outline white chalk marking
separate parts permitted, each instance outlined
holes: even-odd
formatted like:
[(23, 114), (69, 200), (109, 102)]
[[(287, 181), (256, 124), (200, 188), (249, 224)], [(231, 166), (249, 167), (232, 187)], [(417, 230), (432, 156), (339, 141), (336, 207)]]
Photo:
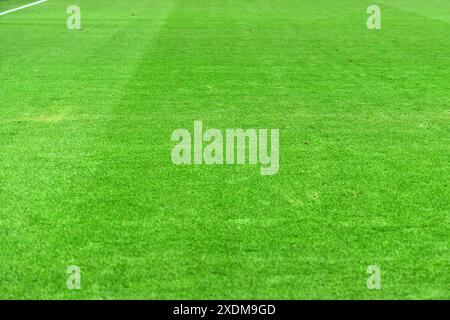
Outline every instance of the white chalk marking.
[(0, 12), (0, 16), (17, 11), (33, 6), (49, 1), (47, 0), (42, 0), (38, 1), (25, 5), (12, 9), (2, 12)]

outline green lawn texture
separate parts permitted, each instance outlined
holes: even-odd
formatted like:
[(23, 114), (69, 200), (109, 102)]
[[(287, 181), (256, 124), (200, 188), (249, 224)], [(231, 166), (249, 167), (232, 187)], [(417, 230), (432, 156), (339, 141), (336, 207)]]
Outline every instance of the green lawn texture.
[[(376, 2), (382, 9), (382, 30), (366, 29), (367, 9), (374, 1), (278, 0), (136, 0), (132, 1), (82, 0), (71, 1), (53, 0), (0, 18), (0, 299), (450, 299), (449, 247), (450, 197), (450, 2), (445, 0), (397, 0)], [(202, 120), (205, 128), (280, 128), (280, 171), (275, 176), (260, 176), (258, 166), (175, 166), (170, 159), (172, 131), (179, 128), (193, 129), (194, 120)], [(82, 31), (66, 30), (67, 7), (73, 3), (81, 7)], [(367, 290), (367, 266), (379, 265), (382, 273), (382, 290)], [(81, 290), (66, 289), (67, 268), (70, 264), (81, 267)], [(32, 1), (0, 0), (0, 12)]]

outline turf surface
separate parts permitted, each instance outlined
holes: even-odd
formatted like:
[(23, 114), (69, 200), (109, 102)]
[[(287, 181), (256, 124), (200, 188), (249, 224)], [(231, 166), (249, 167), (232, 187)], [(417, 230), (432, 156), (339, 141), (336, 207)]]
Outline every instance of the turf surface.
[[(0, 298), (109, 298), (192, 299), (208, 298), (327, 299), (336, 298), (389, 299), (449, 299), (450, 148), (450, 2), (446, 0), (405, 0), (377, 1), (382, 9), (382, 30), (366, 29), (366, 8), (374, 1), (238, 0), (140, 0), (128, 1), (86, 0), (50, 2), (0, 17)], [(172, 130), (192, 127), (194, 120), (201, 120), (207, 128), (280, 128), (281, 167), (278, 175), (262, 177), (257, 166), (174, 166), (170, 159)], [(66, 30), (66, 7), (72, 4), (81, 6), (83, 30)], [(82, 290), (69, 291), (66, 287), (68, 265), (81, 266)], [(382, 290), (367, 290), (368, 265), (379, 265), (382, 271)], [(0, 0), (0, 12), (21, 4), (28, 1)]]

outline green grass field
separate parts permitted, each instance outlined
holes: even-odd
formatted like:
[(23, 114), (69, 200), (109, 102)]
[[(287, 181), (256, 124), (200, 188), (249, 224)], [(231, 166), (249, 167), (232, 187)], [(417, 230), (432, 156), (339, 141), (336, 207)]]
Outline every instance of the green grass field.
[[(0, 17), (0, 298), (7, 299), (442, 299), (450, 299), (450, 135), (450, 2), (446, 0), (276, 0), (116, 0), (50, 0), (46, 3)], [(274, 176), (260, 176), (258, 165), (175, 166), (171, 161), (171, 134), (176, 128), (192, 128), (196, 119), (209, 128), (280, 128), (280, 171)], [(367, 30), (367, 6), (376, 3), (382, 10), (382, 30)], [(72, 3), (81, 7), (82, 30), (67, 30), (67, 8)], [(382, 275), (382, 290), (367, 289), (368, 265), (379, 265)], [(68, 265), (81, 267), (81, 290), (67, 290)], [(0, 0), (0, 12), (33, 1), (21, 0)]]

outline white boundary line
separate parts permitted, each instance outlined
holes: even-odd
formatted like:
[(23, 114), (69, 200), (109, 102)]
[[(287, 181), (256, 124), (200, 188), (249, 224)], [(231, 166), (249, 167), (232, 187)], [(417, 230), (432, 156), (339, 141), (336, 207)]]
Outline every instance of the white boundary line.
[(14, 9), (9, 10), (2, 12), (0, 12), (0, 16), (5, 15), (9, 13), (10, 13), (24, 9), (29, 7), (43, 3), (49, 1), (47, 0), (40, 0), (29, 4), (18, 7)]

